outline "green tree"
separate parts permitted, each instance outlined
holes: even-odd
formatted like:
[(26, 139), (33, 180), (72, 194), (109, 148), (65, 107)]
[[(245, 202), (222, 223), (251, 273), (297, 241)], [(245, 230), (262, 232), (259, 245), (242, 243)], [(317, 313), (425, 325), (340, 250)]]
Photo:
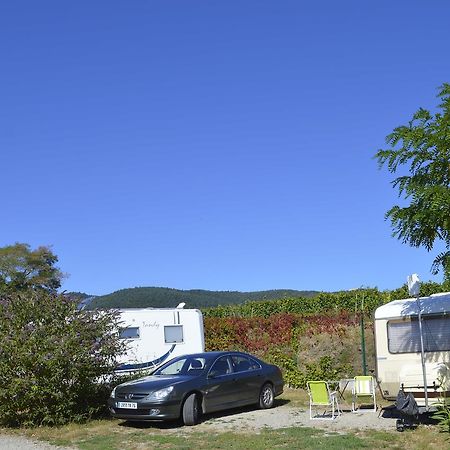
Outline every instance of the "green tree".
[(406, 206), (395, 205), (387, 211), (386, 218), (390, 219), (394, 236), (403, 242), (415, 247), (424, 247), (430, 252), (437, 243), (444, 244), (444, 249), (434, 259), (431, 269), (435, 275), (442, 269), (445, 281), (450, 281), (450, 84), (444, 83), (439, 89), (437, 97), (441, 100), (435, 115), (422, 107), (417, 111), (407, 125), (397, 127), (385, 138), (389, 148), (379, 150), (376, 154), (380, 168), (386, 166), (389, 172), (400, 175), (392, 181), (393, 187), (397, 189), (399, 196), (406, 200)]
[(77, 302), (67, 296), (53, 294), (41, 289), (30, 290), (17, 293), (0, 295), (0, 424), (10, 426), (58, 425), (73, 421), (83, 421), (105, 411), (109, 384), (112, 380), (117, 358), (125, 348), (123, 342), (119, 337), (119, 326), (117, 313), (112, 311), (95, 312), (78, 309)]
[(41, 246), (34, 250), (31, 250), (30, 245), (23, 243), (14, 243), (16, 244), (0, 248), (0, 292), (11, 292), (20, 291), (32, 288), (35, 289), (43, 289), (54, 293), (61, 285), (63, 274), (55, 265), (59, 258), (53, 253), (49, 247)]

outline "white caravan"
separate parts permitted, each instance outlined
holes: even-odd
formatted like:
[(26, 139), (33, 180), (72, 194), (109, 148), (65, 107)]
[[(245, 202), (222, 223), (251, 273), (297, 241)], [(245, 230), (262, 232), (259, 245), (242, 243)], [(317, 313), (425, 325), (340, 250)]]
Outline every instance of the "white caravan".
[(203, 317), (201, 311), (194, 309), (182, 309), (183, 303), (176, 308), (159, 309), (151, 308), (132, 308), (119, 310), (121, 324), (124, 328), (121, 333), (121, 338), (126, 340), (128, 350), (119, 360), (119, 366), (116, 373), (122, 374), (133, 373), (144, 370), (154, 369), (176, 356), (204, 351), (204, 338)]
[[(384, 397), (390, 400), (394, 400), (399, 390), (403, 388), (405, 392), (412, 392), (419, 406), (423, 406), (425, 402), (423, 375), (421, 359), (421, 349), (418, 316), (418, 304), (415, 298), (391, 301), (376, 309), (374, 318), (376, 351), (377, 377), (381, 391)], [(422, 323), (428, 398), (430, 405), (439, 401), (444, 396), (450, 397), (450, 293), (443, 293), (419, 298), (422, 312)]]

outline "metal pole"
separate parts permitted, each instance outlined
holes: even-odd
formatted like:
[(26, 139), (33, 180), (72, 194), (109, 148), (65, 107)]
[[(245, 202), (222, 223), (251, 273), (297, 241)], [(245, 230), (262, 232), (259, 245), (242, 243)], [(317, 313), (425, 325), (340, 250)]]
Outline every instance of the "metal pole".
[(425, 358), (423, 338), (422, 321), (422, 312), (421, 308), (420, 299), (418, 295), (417, 298), (417, 302), (419, 310), (418, 318), (419, 324), (420, 341), (421, 347), (421, 359), (423, 376), (424, 388), (425, 406), (428, 411), (428, 395), (427, 384), (426, 371)]

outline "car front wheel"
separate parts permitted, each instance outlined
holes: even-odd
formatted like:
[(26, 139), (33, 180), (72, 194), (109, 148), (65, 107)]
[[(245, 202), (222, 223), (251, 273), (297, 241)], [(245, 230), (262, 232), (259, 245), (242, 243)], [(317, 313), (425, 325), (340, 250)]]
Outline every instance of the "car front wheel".
[(261, 409), (267, 409), (273, 407), (274, 401), (274, 393), (272, 385), (268, 383), (266, 383), (262, 388), (260, 393), (259, 400), (259, 405)]
[(192, 426), (198, 424), (200, 412), (199, 407), (199, 402), (196, 394), (193, 393), (188, 396), (183, 405), (182, 414), (184, 424), (188, 426)]

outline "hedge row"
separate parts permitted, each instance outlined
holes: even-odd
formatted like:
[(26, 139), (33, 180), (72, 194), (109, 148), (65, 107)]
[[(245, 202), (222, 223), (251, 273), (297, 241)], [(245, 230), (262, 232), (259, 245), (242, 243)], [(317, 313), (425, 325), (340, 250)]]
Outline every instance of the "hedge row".
[[(367, 288), (350, 291), (344, 291), (333, 293), (322, 292), (313, 297), (285, 298), (277, 300), (255, 301), (250, 301), (240, 305), (227, 305), (203, 309), (204, 317), (214, 317), (218, 318), (233, 317), (260, 317), (267, 318), (279, 314), (295, 314), (308, 315), (322, 313), (337, 313), (341, 311), (354, 312), (361, 311), (362, 303), (364, 303), (364, 312), (370, 314), (379, 306), (393, 300), (409, 297), (407, 286), (405, 285), (398, 289), (390, 291), (380, 291), (376, 288)], [(421, 295), (426, 296), (450, 289), (450, 286), (432, 282), (426, 282), (421, 285)]]
[(304, 316), (286, 313), (274, 315), (269, 318), (258, 317), (248, 318), (241, 318), (235, 317), (221, 318), (209, 317), (205, 318), (206, 351), (221, 350), (241, 350), (260, 354), (265, 354), (268, 350), (276, 348), (295, 348), (299, 335), (310, 336), (315, 334), (328, 333), (338, 337), (342, 328), (359, 323), (359, 315), (353, 315), (345, 312), (332, 316), (328, 315)]

